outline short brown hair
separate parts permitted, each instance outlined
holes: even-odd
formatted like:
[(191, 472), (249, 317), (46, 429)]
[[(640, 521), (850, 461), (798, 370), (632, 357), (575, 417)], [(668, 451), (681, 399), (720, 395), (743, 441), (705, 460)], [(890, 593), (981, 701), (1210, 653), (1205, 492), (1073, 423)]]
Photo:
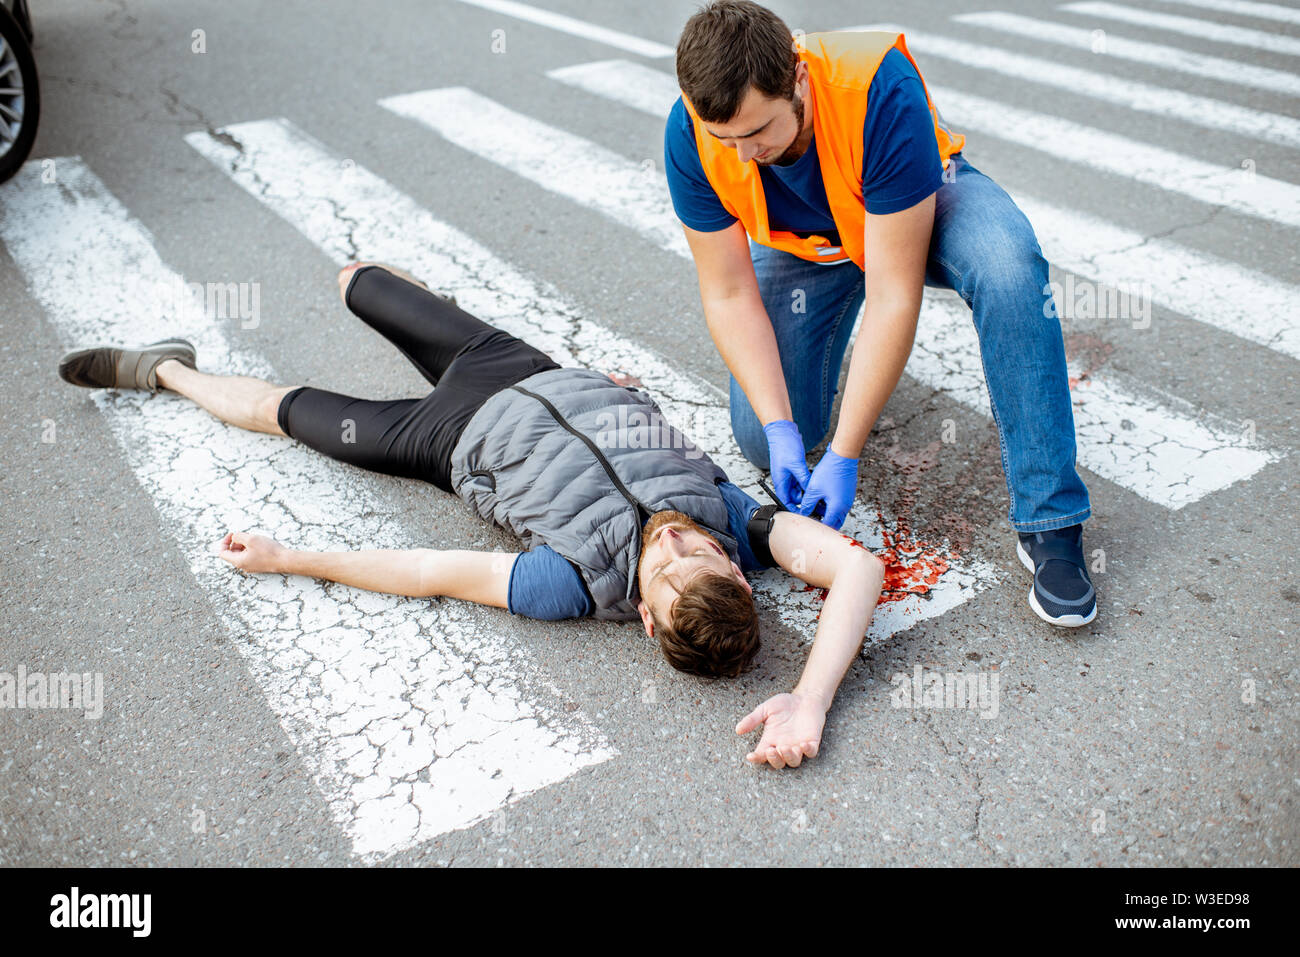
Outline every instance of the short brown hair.
[(782, 20), (771, 11), (749, 0), (718, 0), (697, 11), (686, 23), (676, 48), (676, 68), (679, 85), (702, 121), (718, 123), (727, 122), (737, 114), (750, 85), (769, 98), (793, 99), (798, 59), (791, 32)]
[(670, 625), (666, 626), (655, 617), (655, 635), (668, 662), (676, 669), (706, 677), (736, 677), (749, 667), (760, 646), (758, 615), (751, 593), (733, 577), (713, 572), (700, 572), (685, 585), (673, 604)]

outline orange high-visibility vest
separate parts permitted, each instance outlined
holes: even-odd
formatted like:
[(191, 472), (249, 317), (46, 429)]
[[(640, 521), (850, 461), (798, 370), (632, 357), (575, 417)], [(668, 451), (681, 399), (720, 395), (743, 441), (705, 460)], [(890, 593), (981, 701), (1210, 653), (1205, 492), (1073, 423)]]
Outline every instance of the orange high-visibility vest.
[[(706, 176), (725, 209), (742, 223), (753, 241), (817, 262), (851, 261), (864, 268), (865, 207), (862, 192), (864, 129), (868, 106), (868, 90), (879, 65), (889, 50), (897, 47), (920, 73), (901, 33), (865, 31), (806, 34), (798, 49), (799, 59), (808, 64), (814, 137), (827, 198), (842, 246), (833, 246), (827, 236), (800, 237), (791, 232), (769, 229), (767, 206), (758, 165), (753, 161), (741, 163), (737, 151), (708, 134), (685, 93), (681, 97), (693, 120), (697, 150)], [(938, 150), (946, 171), (950, 156), (962, 150), (966, 137), (953, 133), (937, 112), (926, 89), (926, 97), (933, 121)]]

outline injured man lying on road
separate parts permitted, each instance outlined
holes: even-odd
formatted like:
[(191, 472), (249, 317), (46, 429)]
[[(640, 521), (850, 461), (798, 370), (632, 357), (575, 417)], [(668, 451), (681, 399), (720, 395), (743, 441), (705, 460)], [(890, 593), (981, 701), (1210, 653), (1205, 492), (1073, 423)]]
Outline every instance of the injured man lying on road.
[(300, 552), (261, 535), (231, 530), (217, 546), (221, 557), (244, 572), (302, 574), (397, 596), (451, 596), (546, 620), (579, 617), (640, 621), (678, 670), (711, 677), (736, 676), (749, 667), (759, 646), (759, 621), (746, 572), (777, 565), (811, 585), (828, 590), (807, 664), (794, 691), (767, 699), (736, 726), (742, 736), (763, 725), (763, 735), (746, 759), (780, 769), (816, 756), (831, 700), (860, 647), (881, 593), (884, 564), (857, 542), (814, 519), (758, 503), (736, 486), (706, 454), (669, 423), (649, 395), (591, 370), (562, 367), (536, 348), (470, 315), (399, 269), (357, 262), (338, 274), (345, 306), (399, 349), (434, 387), (424, 398), (364, 400), (310, 387), (283, 387), (251, 377), (198, 372), (194, 347), (179, 338), (135, 349), (103, 346), (68, 353), (58, 369), (67, 382), (91, 388), (171, 389), (236, 427), (290, 437), (335, 459), (378, 472), (427, 481), (460, 497), (483, 518), (517, 534), (530, 550), (520, 553), (428, 549)]

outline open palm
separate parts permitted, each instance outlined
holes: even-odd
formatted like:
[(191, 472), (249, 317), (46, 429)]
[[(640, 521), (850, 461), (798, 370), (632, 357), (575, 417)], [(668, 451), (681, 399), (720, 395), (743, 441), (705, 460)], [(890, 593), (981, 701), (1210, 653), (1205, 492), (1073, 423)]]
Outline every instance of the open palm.
[(797, 767), (805, 757), (812, 758), (817, 756), (825, 720), (825, 709), (820, 703), (793, 693), (783, 693), (770, 698), (741, 720), (736, 729), (738, 734), (746, 735), (762, 724), (763, 733), (756, 747), (745, 758), (753, 764), (769, 763), (773, 768)]

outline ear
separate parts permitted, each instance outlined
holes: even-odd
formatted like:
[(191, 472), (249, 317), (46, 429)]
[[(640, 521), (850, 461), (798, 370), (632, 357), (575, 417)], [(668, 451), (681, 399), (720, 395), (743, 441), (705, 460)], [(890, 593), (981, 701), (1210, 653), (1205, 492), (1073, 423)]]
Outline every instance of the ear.
[(731, 562), (731, 567), (736, 578), (746, 589), (752, 595), (753, 590), (751, 583), (747, 579), (743, 572), (735, 562)]
[(796, 86), (798, 89), (801, 97), (806, 98), (808, 93), (809, 83), (809, 69), (806, 61), (801, 59), (797, 65), (796, 70)]
[(648, 606), (642, 598), (638, 603), (637, 608), (642, 620), (647, 635), (652, 638), (654, 637), (654, 619)]

